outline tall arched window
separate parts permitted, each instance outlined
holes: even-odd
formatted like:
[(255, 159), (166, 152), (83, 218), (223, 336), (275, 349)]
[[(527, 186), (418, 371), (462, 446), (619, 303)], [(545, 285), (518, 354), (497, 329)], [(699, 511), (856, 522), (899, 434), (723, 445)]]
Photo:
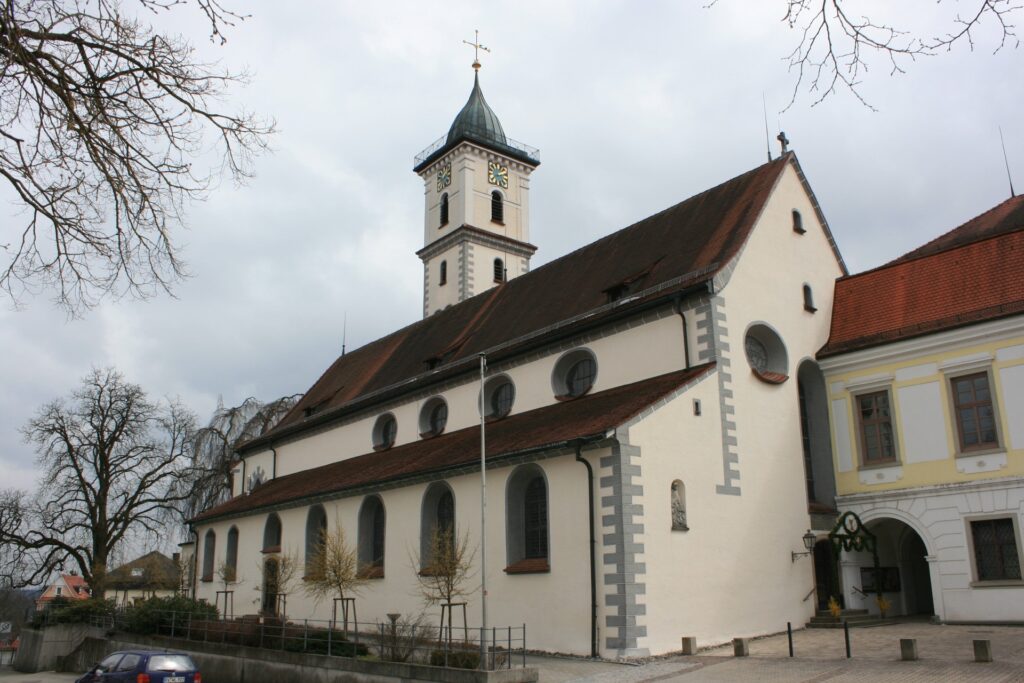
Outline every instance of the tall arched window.
[(443, 226), (447, 224), (449, 220), (449, 201), (448, 194), (444, 193), (441, 197), (440, 204), (440, 226)]
[(228, 582), (233, 582), (237, 580), (237, 569), (238, 543), (239, 533), (237, 527), (232, 526), (228, 533), (227, 539), (224, 580)]
[(263, 541), (263, 552), (267, 553), (272, 552), (280, 552), (282, 535), (280, 519), (276, 513), (271, 513), (267, 519), (265, 525)]
[(215, 558), (216, 534), (211, 528), (205, 535), (203, 549), (203, 559), (201, 581), (212, 581), (214, 577), (215, 563)]
[(503, 260), (500, 258), (495, 258), (493, 264), (493, 278), (494, 282), (501, 282), (505, 280), (505, 266)]
[(445, 260), (440, 262), (439, 271), (439, 286), (445, 285), (447, 280), (447, 264)]
[(318, 575), (321, 571), (319, 564), (322, 548), (327, 530), (327, 521), (324, 508), (320, 505), (315, 505), (310, 508), (307, 516), (305, 546), (305, 577), (313, 577)]
[(379, 496), (369, 496), (364, 500), (359, 513), (358, 540), (358, 557), (360, 568), (360, 572), (364, 578), (383, 578), (384, 574), (385, 546), (385, 532), (386, 518), (385, 509)]
[(506, 520), (508, 565), (505, 571), (511, 573), (549, 572), (549, 530), (547, 485), (543, 472), (539, 466), (531, 464), (519, 467), (509, 479), (506, 495)]
[(454, 496), (449, 486), (444, 482), (435, 482), (428, 487), (423, 499), (421, 514), (421, 548), (420, 555), (421, 571), (429, 572), (441, 543), (447, 544), (451, 548), (455, 542), (455, 505)]
[(504, 222), (503, 197), (499, 191), (496, 190), (491, 192), (491, 219), (493, 222), (502, 223)]

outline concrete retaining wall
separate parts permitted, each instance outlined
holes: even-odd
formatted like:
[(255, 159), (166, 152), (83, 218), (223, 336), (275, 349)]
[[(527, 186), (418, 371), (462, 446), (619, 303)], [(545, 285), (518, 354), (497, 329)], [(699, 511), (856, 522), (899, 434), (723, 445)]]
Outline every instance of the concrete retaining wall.
[(193, 641), (183, 639), (117, 634), (109, 638), (87, 637), (79, 648), (61, 661), (61, 671), (84, 672), (112, 651), (127, 649), (164, 649), (188, 652), (196, 661), (206, 680), (228, 683), (279, 683), (283, 681), (301, 681), (305, 683), (394, 683), (408, 681), (430, 681), (440, 683), (535, 683), (538, 679), (537, 669), (525, 668), (488, 672), (462, 670), (394, 662), (370, 662), (353, 659)]
[(71, 653), (88, 637), (102, 638), (104, 633), (103, 629), (77, 624), (61, 624), (38, 630), (24, 629), (20, 636), (20, 646), (13, 665), (14, 670), (25, 673), (55, 670), (59, 659)]

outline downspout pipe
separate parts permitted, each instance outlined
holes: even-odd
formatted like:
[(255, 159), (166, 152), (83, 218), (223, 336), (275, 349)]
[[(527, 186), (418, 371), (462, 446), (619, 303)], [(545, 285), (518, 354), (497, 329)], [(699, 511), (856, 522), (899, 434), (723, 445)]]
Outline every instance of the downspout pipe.
[(577, 440), (575, 459), (587, 468), (588, 509), (590, 560), (591, 624), (591, 657), (599, 658), (598, 637), (598, 614), (596, 564), (596, 541), (594, 515), (594, 474), (592, 466), (582, 455), (582, 443)]
[(676, 296), (673, 303), (674, 311), (681, 317), (682, 325), (685, 369), (691, 368), (687, 323), (685, 315), (683, 311), (682, 300), (682, 296)]
[(277, 451), (271, 444), (269, 447), (272, 453), (272, 472), (271, 479), (276, 479), (277, 459)]

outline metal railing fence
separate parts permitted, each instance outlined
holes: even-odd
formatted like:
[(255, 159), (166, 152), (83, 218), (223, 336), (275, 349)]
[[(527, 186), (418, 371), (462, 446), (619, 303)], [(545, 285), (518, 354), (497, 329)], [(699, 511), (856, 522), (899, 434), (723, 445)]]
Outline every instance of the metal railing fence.
[(246, 616), (228, 619), (185, 612), (147, 611), (143, 618), (129, 610), (117, 610), (109, 614), (90, 616), (88, 624), (110, 631), (165, 636), (187, 640), (338, 657), (363, 657), (383, 661), (416, 663), (453, 668), (494, 670), (526, 667), (526, 625), (493, 627), (485, 631), (477, 627), (440, 626), (423, 618), (407, 619), (394, 615), (386, 621), (325, 620)]

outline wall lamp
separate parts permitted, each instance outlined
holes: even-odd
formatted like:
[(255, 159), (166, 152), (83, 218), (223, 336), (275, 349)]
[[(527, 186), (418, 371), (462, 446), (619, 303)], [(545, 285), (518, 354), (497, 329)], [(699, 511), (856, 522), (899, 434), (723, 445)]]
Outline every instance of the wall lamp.
[(798, 557), (809, 556), (813, 550), (817, 539), (815, 534), (809, 530), (802, 536), (803, 545), (806, 548), (806, 552), (791, 552), (791, 562), (795, 562)]

